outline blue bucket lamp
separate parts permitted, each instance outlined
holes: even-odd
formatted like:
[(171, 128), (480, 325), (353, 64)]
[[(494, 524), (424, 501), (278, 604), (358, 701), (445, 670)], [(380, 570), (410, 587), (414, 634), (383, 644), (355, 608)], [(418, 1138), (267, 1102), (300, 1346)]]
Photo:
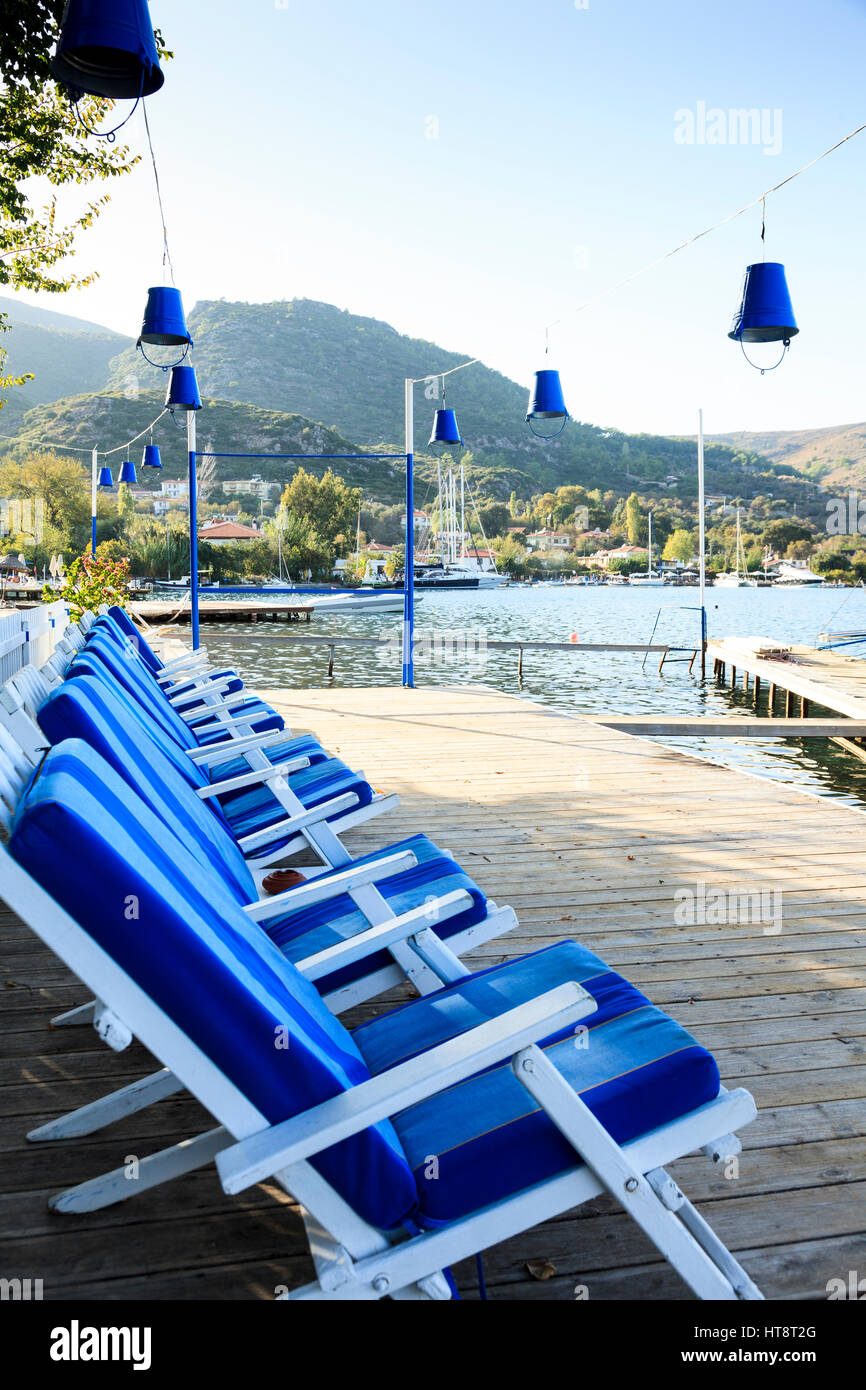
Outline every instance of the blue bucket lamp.
[(102, 489), (109, 489), (113, 487), (113, 478), (111, 470), (108, 466), (103, 466), (99, 469), (97, 481), (97, 486)]
[(202, 408), (195, 370), (191, 365), (175, 365), (172, 369), (165, 404), (166, 408), (172, 411), (179, 410), (196, 411)]
[(443, 407), (435, 411), (429, 446), (440, 445), (462, 445), (462, 441), (457, 423), (455, 410)]
[(782, 358), (774, 365), (778, 366), (790, 346), (790, 341), (799, 331), (794, 315), (783, 263), (762, 262), (748, 266), (745, 271), (739, 303), (728, 336), (741, 344), (748, 361), (763, 372), (768, 369), (750, 361), (745, 352), (744, 344), (782, 342)]
[(137, 483), (137, 478), (135, 466), (131, 459), (127, 459), (121, 465), (118, 481), (121, 484), (131, 485)]
[[(542, 438), (553, 438), (562, 432), (569, 417), (558, 371), (553, 369), (543, 369), (536, 372), (534, 384), (530, 392), (525, 419), (533, 433)], [(548, 421), (559, 425), (550, 435), (535, 428), (536, 421)]]
[[(187, 326), (180, 291), (173, 286), (158, 286), (149, 288), (141, 331), (136, 345), (148, 362), (165, 370), (180, 364), (193, 344)], [(144, 350), (144, 344), (163, 347), (182, 347), (183, 351), (175, 363), (163, 364), (152, 361)]]
[(144, 468), (162, 469), (160, 450), (159, 447), (151, 443), (145, 446), (143, 451), (142, 466)]
[(52, 73), (57, 80), (76, 92), (112, 99), (137, 99), (151, 95), (163, 85), (164, 76), (160, 68), (153, 28), (146, 0), (67, 0), (59, 40), (51, 65)]
[(428, 447), (440, 445), (445, 446), (462, 444), (455, 411), (447, 407), (445, 380), (443, 375), (441, 379), (442, 391), (442, 407), (435, 411), (431, 435), (428, 443)]

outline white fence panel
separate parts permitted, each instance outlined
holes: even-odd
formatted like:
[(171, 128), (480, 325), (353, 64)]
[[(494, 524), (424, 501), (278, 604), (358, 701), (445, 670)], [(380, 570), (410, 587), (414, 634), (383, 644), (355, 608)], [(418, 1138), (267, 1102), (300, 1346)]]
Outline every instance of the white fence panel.
[(13, 610), (7, 613), (0, 612), (0, 685), (25, 665), (42, 666), (49, 658), (69, 625), (69, 607), (63, 600), (24, 610)]

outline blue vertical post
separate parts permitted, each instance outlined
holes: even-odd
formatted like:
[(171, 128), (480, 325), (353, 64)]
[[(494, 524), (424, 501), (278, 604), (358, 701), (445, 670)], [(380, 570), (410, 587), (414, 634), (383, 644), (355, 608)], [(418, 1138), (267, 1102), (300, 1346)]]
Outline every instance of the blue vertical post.
[(414, 406), (413, 395), (414, 381), (406, 378), (405, 388), (406, 500), (405, 556), (404, 573), (404, 612), (402, 658), (402, 686), (408, 688), (414, 687), (414, 663), (413, 654), (414, 632), (414, 481), (413, 477), (414, 463)]
[(189, 496), (189, 555), (190, 569), (192, 645), (194, 650), (200, 647), (199, 632), (198, 558), (197, 547), (197, 493), (196, 470), (196, 423), (195, 410), (189, 409), (187, 416), (188, 450), (189, 464), (188, 476)]
[(97, 498), (98, 476), (98, 452), (95, 447), (92, 452), (91, 506), (92, 514), (91, 554), (95, 557), (97, 529)]

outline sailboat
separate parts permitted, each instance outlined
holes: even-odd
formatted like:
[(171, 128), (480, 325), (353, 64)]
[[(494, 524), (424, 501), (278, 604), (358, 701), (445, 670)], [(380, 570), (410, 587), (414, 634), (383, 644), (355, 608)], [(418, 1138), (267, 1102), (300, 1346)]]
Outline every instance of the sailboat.
[(744, 550), (741, 531), (740, 510), (738, 506), (736, 514), (736, 547), (735, 570), (731, 572), (723, 572), (716, 576), (714, 583), (715, 587), (758, 587), (758, 580), (750, 578), (746, 567)]
[[(483, 559), (466, 552), (466, 490), (468, 485), (463, 464), (460, 473), (460, 500), (458, 525), (457, 476), (450, 470), (443, 483), (440, 464), (438, 509), (440, 521), (439, 528), (439, 540), (440, 556), (431, 563), (416, 565), (416, 586), (436, 588), (489, 588), (507, 584), (507, 578), (496, 570), (494, 560), (492, 569), (483, 569)], [(470, 487), (470, 501), (475, 505)]]
[(650, 511), (648, 519), (648, 562), (646, 575), (630, 575), (628, 583), (636, 587), (663, 587), (665, 583), (663, 576), (654, 574), (652, 569), (653, 555), (653, 540), (652, 523), (653, 515)]

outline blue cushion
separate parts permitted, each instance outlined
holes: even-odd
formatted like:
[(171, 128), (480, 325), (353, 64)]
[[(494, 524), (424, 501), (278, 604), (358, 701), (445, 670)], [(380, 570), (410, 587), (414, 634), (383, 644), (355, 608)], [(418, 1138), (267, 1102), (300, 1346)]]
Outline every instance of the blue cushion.
[(195, 786), (207, 786), (206, 776), (181, 750), (177, 751), (186, 764), (183, 774), (161, 746), (144, 728), (122, 718), (108, 688), (92, 677), (80, 676), (68, 679), (51, 694), (38, 713), (39, 724), (53, 746), (67, 739), (81, 739), (106, 761), (185, 844), (194, 839), (199, 851), (217, 875), (233, 883), (240, 902), (255, 902), (257, 894), (251, 872), (219, 807), (210, 805), (196, 795)]
[[(94, 783), (90, 750), (72, 741), (50, 751), (18, 809), (10, 842), (12, 855), (75, 919), (243, 1093), (270, 1123), (276, 1123), (364, 1081), (370, 1075), (349, 1033), (329, 1012), (318, 994), (236, 904), (166, 832), (162, 823), (142, 804), (134, 824), (128, 823), (127, 788), (104, 763), (101, 778)], [(365, 1220), (386, 1228), (397, 1226), (413, 1212), (416, 1202), (415, 1185), (392, 1126), (387, 1121), (329, 1149), (313, 1163)], [(289, 1046), (276, 1046), (280, 1029), (286, 1030)], [(137, 916), (128, 917), (130, 902), (137, 904)]]
[[(96, 674), (92, 666), (101, 664), (119, 685), (170, 733), (179, 725), (187, 727), (172, 708), (153, 675), (147, 671), (131, 644), (124, 651), (95, 624), (87, 637), (85, 648), (78, 653), (70, 669), (72, 674), (84, 673)], [(256, 699), (252, 699), (236, 709), (235, 713), (244, 713), (254, 720), (256, 729), (261, 731), (282, 728), (285, 722), (272, 709)], [(214, 735), (200, 733), (194, 737), (200, 743), (214, 737)]]
[[(397, 915), (423, 905), (426, 901), (461, 888), (471, 895), (471, 905), (458, 914), (437, 924), (431, 917), (430, 926), (442, 940), (482, 920), (488, 911), (484, 894), (462, 869), (425, 836), (415, 835), (354, 861), (358, 865), (409, 848), (419, 862), (414, 867), (379, 882), (379, 891)], [(312, 907), (290, 910), (264, 924), (269, 936), (291, 961), (297, 961), (367, 930), (370, 924), (347, 893)], [(394, 963), (388, 951), (380, 951), (319, 980), (316, 986), (324, 994)]]
[[(570, 941), (478, 974), (355, 1029), (353, 1036), (372, 1072), (377, 1073), (567, 981), (578, 981), (597, 999), (598, 1011), (584, 1020), (587, 1033), (563, 1032), (541, 1044), (550, 1059), (618, 1143), (622, 1144), (714, 1099), (721, 1083), (714, 1059), (679, 1025), (589, 951)], [(434, 1221), (451, 1220), (575, 1166), (576, 1153), (515, 1077), (508, 1061), (395, 1116), (394, 1123), (417, 1181), (423, 1215)]]
[(106, 614), (100, 615), (93, 627), (102, 627), (115, 633), (119, 640), (125, 640), (134, 643), (142, 659), (151, 671), (157, 674), (162, 670), (164, 664), (150, 646), (125, 610), (118, 605), (112, 605)]

